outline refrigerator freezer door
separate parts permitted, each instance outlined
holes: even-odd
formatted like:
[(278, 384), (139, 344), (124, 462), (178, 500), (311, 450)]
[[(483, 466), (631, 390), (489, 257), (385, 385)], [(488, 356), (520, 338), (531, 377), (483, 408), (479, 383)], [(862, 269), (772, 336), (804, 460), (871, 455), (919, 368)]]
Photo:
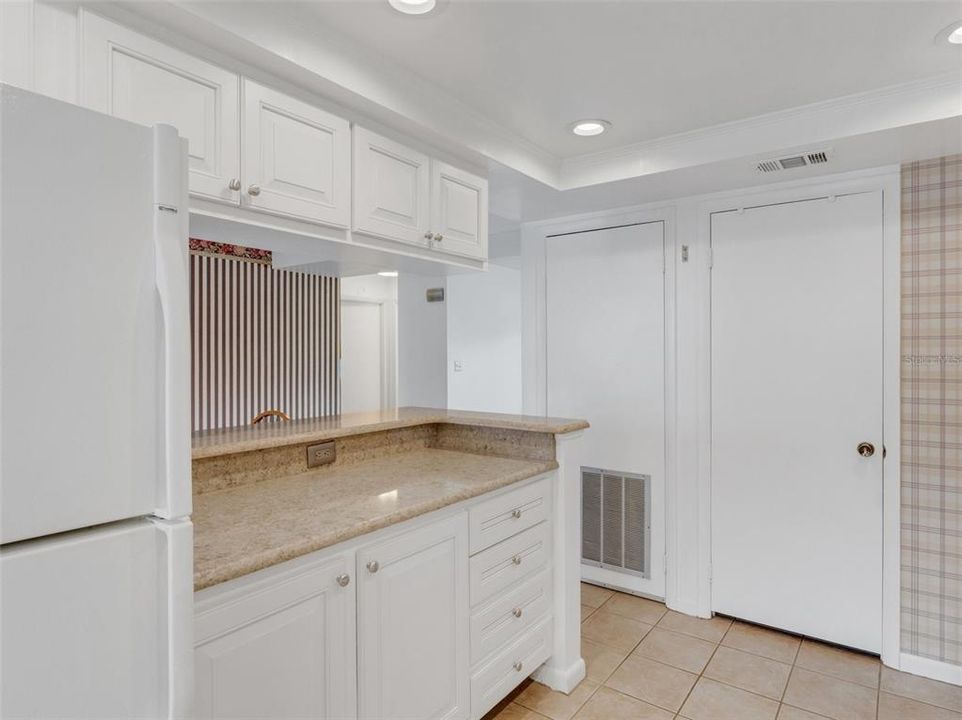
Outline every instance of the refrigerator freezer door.
[(0, 669), (0, 716), (8, 720), (23, 718), (152, 718), (187, 717), (192, 671), (192, 528), (189, 521), (170, 522), (141, 519), (0, 547), (0, 625), (3, 629)]
[[(0, 436), (0, 544), (157, 512), (167, 517), (189, 513), (189, 469), (187, 413), (182, 403), (172, 409), (185, 417), (174, 425), (181, 433), (177, 460), (167, 458), (166, 398), (180, 392), (186, 398), (190, 387), (166, 388), (166, 336), (189, 333), (184, 303), (162, 303), (158, 281), (180, 293), (186, 286), (186, 244), (186, 222), (167, 223), (164, 239), (172, 244), (162, 277), (158, 272), (157, 208), (153, 130), (0, 84)], [(186, 159), (169, 165), (182, 176), (172, 183), (186, 183)], [(167, 482), (171, 477), (181, 484), (173, 494)], [(188, 362), (182, 342), (179, 362)], [(171, 495), (181, 498), (171, 512)], [(171, 378), (186, 374), (178, 365)]]

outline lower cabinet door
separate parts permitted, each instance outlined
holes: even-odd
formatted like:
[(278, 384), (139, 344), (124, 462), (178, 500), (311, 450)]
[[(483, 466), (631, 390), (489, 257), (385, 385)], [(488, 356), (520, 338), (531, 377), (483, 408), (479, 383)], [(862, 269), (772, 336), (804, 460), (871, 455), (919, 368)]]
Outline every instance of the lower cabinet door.
[(357, 551), (358, 595), (358, 715), (364, 719), (403, 718), (407, 720), (437, 720), (469, 717), (468, 563), (467, 516), (463, 513), (387, 540)]
[(355, 672), (355, 584), (353, 576), (353, 553), (325, 559), (215, 596), (209, 602), (198, 595), (195, 619), (195, 718), (323, 719), (342, 720), (356, 717)]

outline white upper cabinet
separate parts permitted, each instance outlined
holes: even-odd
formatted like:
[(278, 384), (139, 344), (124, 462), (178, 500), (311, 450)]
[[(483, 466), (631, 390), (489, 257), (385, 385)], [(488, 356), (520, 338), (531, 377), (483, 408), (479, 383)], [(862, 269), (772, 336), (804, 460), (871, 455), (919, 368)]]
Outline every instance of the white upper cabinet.
[(276, 91), (244, 79), (244, 135), (242, 203), (253, 208), (345, 228), (350, 225), (351, 205), (351, 140), (349, 122)]
[(220, 596), (216, 601), (197, 603), (195, 624), (195, 719), (280, 718), (347, 720), (355, 716), (355, 596), (351, 553), (312, 563), (308, 567), (259, 581), (255, 584)]
[(486, 180), (434, 159), (431, 174), (432, 241), (437, 249), (474, 258), (487, 258), (487, 224), (488, 184)]
[(173, 125), (189, 142), (190, 190), (192, 194), (204, 198), (237, 203), (241, 194), (230, 188), (239, 182), (239, 76), (90, 13), (82, 12), (82, 103), (90, 108), (145, 125), (164, 123)]
[(466, 720), (469, 713), (468, 654), (468, 628), (467, 519), (465, 513), (460, 514), (362, 549), (357, 553), (358, 593), (358, 715), (364, 719), (403, 718), (410, 720)]
[(363, 128), (354, 127), (354, 207), (353, 230), (374, 236), (427, 247), (428, 243), (429, 215), (430, 162), (428, 156)]

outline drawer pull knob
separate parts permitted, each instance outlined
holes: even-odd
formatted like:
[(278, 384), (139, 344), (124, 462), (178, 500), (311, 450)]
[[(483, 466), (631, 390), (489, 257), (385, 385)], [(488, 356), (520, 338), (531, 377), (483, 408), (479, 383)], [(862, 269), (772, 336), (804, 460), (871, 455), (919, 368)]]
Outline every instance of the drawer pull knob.
[(366, 564), (366, 567), (371, 574), (378, 572), (379, 568), (379, 564), (377, 560), (372, 560)]
[(511, 514), (512, 518), (516, 519), (520, 519), (522, 514), (522, 513), (521, 509), (514, 509)]
[(514, 669), (519, 672), (523, 669), (523, 664), (521, 661), (517, 661), (513, 663), (513, 665)]
[(512, 557), (512, 563), (515, 565), (520, 565), (522, 561), (522, 559), (521, 555), (516, 555)]
[(247, 191), (250, 196), (255, 197), (261, 194), (261, 187), (255, 184), (249, 186)]
[(512, 614), (517, 618), (520, 618), (522, 615), (522, 608), (518, 607), (516, 607), (512, 610)]
[(341, 574), (336, 577), (337, 584), (341, 587), (346, 587), (350, 582), (350, 576), (347, 574)]

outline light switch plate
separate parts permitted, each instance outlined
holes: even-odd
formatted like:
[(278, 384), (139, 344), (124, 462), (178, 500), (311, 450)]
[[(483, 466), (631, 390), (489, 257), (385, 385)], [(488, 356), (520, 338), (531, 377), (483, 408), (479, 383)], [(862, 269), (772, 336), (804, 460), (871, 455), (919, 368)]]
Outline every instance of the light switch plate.
[(334, 440), (307, 447), (307, 466), (310, 468), (321, 466), (333, 463), (336, 458), (336, 451), (335, 442)]

